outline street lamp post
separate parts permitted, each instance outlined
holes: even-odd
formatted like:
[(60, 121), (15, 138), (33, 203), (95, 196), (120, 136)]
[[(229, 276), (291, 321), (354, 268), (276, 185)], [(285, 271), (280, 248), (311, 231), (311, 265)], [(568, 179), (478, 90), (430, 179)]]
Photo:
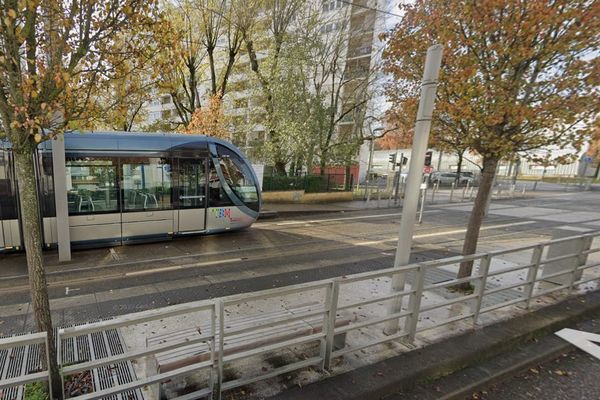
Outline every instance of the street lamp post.
[(366, 202), (368, 203), (370, 200), (370, 194), (371, 194), (369, 186), (370, 184), (370, 177), (372, 173), (373, 156), (374, 150), (374, 146), (375, 132), (383, 131), (383, 128), (379, 127), (374, 129), (375, 130), (370, 131), (370, 145), (368, 165), (367, 171), (366, 184)]

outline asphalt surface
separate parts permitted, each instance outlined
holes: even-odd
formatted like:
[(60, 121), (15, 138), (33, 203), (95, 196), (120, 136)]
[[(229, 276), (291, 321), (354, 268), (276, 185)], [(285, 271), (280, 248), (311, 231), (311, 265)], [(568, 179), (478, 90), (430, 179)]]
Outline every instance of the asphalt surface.
[(520, 374), (491, 387), (473, 394), (469, 399), (494, 400), (548, 399), (557, 400), (600, 400), (600, 360), (599, 360), (580, 350), (574, 350), (553, 360), (531, 368), (527, 372)]
[[(399, 209), (381, 209), (299, 216), (292, 218), (260, 221), (247, 230), (212, 236), (182, 238), (167, 242), (98, 249), (74, 252), (72, 262), (59, 265), (55, 251), (45, 253), (53, 319), (56, 325), (63, 326), (173, 304), (288, 285), (388, 267), (392, 266), (400, 217)], [(566, 224), (600, 229), (599, 192), (580, 192), (576, 193), (552, 193), (528, 199), (501, 200), (495, 203), (481, 233), (480, 248), (495, 246), (517, 247), (528, 240), (537, 242), (551, 238), (553, 230)], [(468, 203), (447, 205), (441, 204), (427, 205), (423, 224), (417, 227), (412, 260), (420, 261), (451, 256), (460, 253), (470, 207)], [(32, 326), (25, 261), (23, 254), (0, 255), (0, 334), (11, 334), (30, 330)]]

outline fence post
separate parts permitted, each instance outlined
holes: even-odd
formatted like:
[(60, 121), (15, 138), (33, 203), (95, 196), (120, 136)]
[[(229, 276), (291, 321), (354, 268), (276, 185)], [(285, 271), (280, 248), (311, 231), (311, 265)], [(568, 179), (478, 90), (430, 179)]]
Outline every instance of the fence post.
[(331, 366), (331, 361), (334, 344), (335, 330), (335, 326), (339, 293), (339, 281), (335, 279), (327, 289), (326, 312), (325, 320), (323, 325), (326, 333), (325, 342), (325, 347), (323, 357), (323, 369), (329, 370)]
[(427, 189), (421, 189), (422, 192), (421, 201), (419, 212), (419, 216), (418, 221), (419, 224), (422, 224), (423, 214), (424, 206), (426, 199), (426, 197)]
[(215, 394), (216, 380), (218, 381), (219, 374), (215, 372), (216, 359), (217, 335), (217, 303), (213, 302), (211, 310), (211, 332), (212, 336), (211, 343), (211, 356), (210, 354), (212, 365), (213, 365), (210, 372), (210, 381), (209, 383), (211, 391), (209, 399), (215, 399)]
[(224, 304), (221, 298), (217, 300), (219, 328), (218, 333), (218, 342), (217, 365), (217, 379), (216, 390), (213, 386), (213, 393), (216, 391), (217, 397), (216, 395), (217, 400), (221, 400), (222, 393), (223, 373), (223, 361), (224, 339)]
[[(46, 331), (45, 334), (44, 342), (45, 348), (46, 366), (48, 373), (48, 393), (52, 399), (53, 388), (52, 390), (52, 375), (50, 371), (50, 361), (49, 346), (48, 335)], [(60, 364), (61, 358), (59, 351), (60, 349), (60, 345), (57, 345), (57, 363), (59, 363), (59, 369), (61, 366)], [(64, 377), (61, 372), (61, 382), (60, 382), (63, 393), (64, 391)], [(60, 334), (57, 329), (57, 338), (58, 338), (57, 342), (60, 343)]]
[(530, 310), (531, 304), (532, 296), (539, 269), (544, 248), (544, 244), (540, 244), (535, 247), (532, 254), (530, 265), (528, 270), (526, 292), (526, 308)]
[[(577, 275), (579, 267), (584, 266), (587, 261), (588, 253), (584, 254), (580, 254), (578, 255), (571, 274), (570, 284), (568, 290), (568, 295), (571, 294), (577, 279)], [(580, 238), (581, 244), (580, 248), (582, 252), (589, 250), (591, 248), (591, 244), (594, 237), (584, 236)]]
[(490, 254), (486, 254), (481, 258), (478, 270), (478, 274), (481, 277), (476, 280), (475, 287), (474, 291), (477, 296), (474, 302), (474, 309), (472, 309), (473, 317), (473, 325), (477, 325), (480, 312), (482, 305), (483, 297), (487, 280), (492, 257)]
[(415, 341), (417, 327), (424, 284), (426, 269), (420, 265), (417, 268), (414, 278), (414, 288), (411, 284), (411, 290), (414, 289), (413, 293), (410, 294), (408, 308), (411, 314), (407, 316), (405, 322), (405, 332), (408, 332), (408, 339), (411, 344)]
[[(63, 368), (62, 361), (62, 346), (61, 331), (64, 329), (58, 328), (56, 331), (56, 359), (59, 371)], [(63, 389), (63, 393), (65, 387), (64, 376), (61, 372), (60, 374), (60, 383)], [(50, 369), (49, 358), (48, 348), (46, 348), (46, 353), (47, 365)], [(49, 393), (52, 393), (50, 386), (49, 388)], [(48, 339), (46, 336), (46, 342), (48, 345)], [(76, 338), (72, 339), (76, 341)], [(63, 396), (64, 398), (64, 393)]]

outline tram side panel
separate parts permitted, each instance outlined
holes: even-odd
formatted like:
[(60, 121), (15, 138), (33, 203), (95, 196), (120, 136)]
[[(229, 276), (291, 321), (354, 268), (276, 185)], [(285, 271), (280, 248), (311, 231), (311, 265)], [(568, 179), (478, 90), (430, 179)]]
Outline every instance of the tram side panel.
[(21, 245), (21, 238), (18, 218), (17, 193), (16, 182), (14, 178), (14, 170), (12, 158), (9, 152), (0, 148), (0, 250), (20, 249)]

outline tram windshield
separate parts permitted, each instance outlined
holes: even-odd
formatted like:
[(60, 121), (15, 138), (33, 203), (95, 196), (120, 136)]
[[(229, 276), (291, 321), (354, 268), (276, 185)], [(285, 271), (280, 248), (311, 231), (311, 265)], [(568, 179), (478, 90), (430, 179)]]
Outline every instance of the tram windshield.
[(221, 145), (217, 145), (217, 150), (220, 164), (225, 180), (237, 197), (245, 203), (251, 210), (259, 211), (258, 200), (258, 192), (256, 183), (249, 165), (245, 162), (235, 153), (229, 149)]

